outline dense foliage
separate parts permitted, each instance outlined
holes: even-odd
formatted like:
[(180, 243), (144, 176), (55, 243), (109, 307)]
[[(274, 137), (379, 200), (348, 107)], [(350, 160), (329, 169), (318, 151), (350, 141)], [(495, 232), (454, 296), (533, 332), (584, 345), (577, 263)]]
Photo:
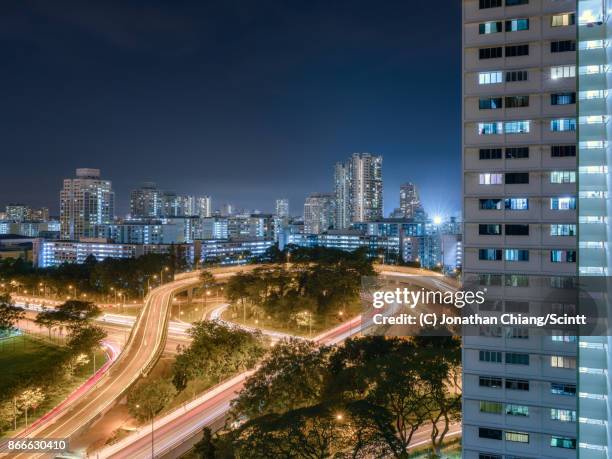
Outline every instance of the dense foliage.
[(189, 381), (196, 378), (207, 378), (210, 382), (215, 383), (238, 372), (253, 368), (265, 353), (265, 345), (261, 334), (230, 327), (221, 323), (204, 321), (195, 322), (189, 332), (193, 340), (189, 346), (180, 350), (177, 356), (172, 369), (172, 382), (178, 391), (185, 389)]
[(95, 257), (91, 256), (82, 264), (71, 264), (67, 263), (57, 267), (47, 268), (34, 268), (32, 264), (21, 259), (10, 259), (0, 260), (0, 283), (4, 284), (5, 288), (20, 293), (26, 292), (62, 298), (74, 297), (75, 293), (80, 297), (85, 293), (89, 298), (110, 299), (114, 292), (122, 292), (125, 298), (141, 298), (146, 292), (147, 283), (154, 286), (160, 274), (171, 277), (177, 268), (175, 257), (170, 255), (148, 254), (138, 258), (124, 259), (114, 259), (108, 258), (102, 261), (96, 261)]
[(235, 313), (244, 319), (252, 318), (259, 319), (271, 317), (276, 323), (303, 325), (309, 321), (327, 322), (331, 317), (337, 317), (345, 311), (358, 308), (362, 276), (370, 276), (374, 274), (372, 264), (363, 249), (350, 253), (339, 250), (318, 247), (316, 248), (298, 248), (283, 256), (291, 262), (258, 268), (250, 272), (238, 274), (229, 279), (226, 288), (226, 296), (233, 306)]
[(439, 452), (451, 424), (459, 419), (461, 394), (459, 384), (460, 342), (453, 338), (424, 338), (412, 339), (368, 337), (348, 340), (343, 346), (335, 348), (321, 348), (298, 341), (279, 343), (266, 358), (256, 373), (248, 379), (243, 390), (233, 404), (232, 416), (242, 425), (213, 440), (215, 457), (263, 458), (268, 457), (319, 458), (330, 457), (387, 457), (406, 458), (413, 435), (422, 427), (431, 431), (431, 444), (435, 452)]

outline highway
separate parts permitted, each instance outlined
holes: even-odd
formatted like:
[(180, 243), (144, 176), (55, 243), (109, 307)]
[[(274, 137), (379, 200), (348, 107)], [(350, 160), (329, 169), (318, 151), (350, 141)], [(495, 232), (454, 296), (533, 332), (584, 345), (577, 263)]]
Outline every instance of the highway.
[[(27, 436), (41, 438), (69, 438), (81, 429), (88, 426), (95, 419), (109, 409), (131, 384), (139, 378), (143, 371), (154, 363), (165, 340), (168, 314), (172, 295), (177, 290), (194, 283), (194, 278), (185, 278), (161, 286), (152, 291), (135, 323), (127, 343), (122, 352), (112, 364), (101, 380), (87, 391), (66, 410), (47, 422), (43, 423), (35, 429), (28, 431)], [(20, 454), (13, 457), (37, 457), (31, 454)]]
[[(189, 450), (198, 439), (202, 428), (206, 426), (217, 426), (222, 424), (230, 408), (230, 403), (241, 389), (245, 381), (253, 372), (249, 371), (238, 375), (206, 392), (186, 405), (154, 420), (154, 457), (163, 457), (174, 458)], [(151, 424), (141, 427), (131, 435), (116, 443), (95, 452), (95, 456), (101, 458), (126, 459), (143, 459), (152, 457), (151, 444)], [(382, 275), (399, 277), (408, 276), (416, 278), (432, 289), (457, 289), (456, 282), (449, 282), (441, 275), (434, 275), (430, 272), (418, 269), (404, 268), (397, 270), (393, 267), (385, 266), (377, 269)], [(360, 331), (362, 327), (361, 316), (358, 316), (312, 338), (315, 342), (325, 345), (337, 344)], [(219, 319), (225, 304), (211, 312), (209, 319)], [(430, 432), (426, 429), (420, 433), (417, 442), (426, 442)], [(461, 429), (456, 423), (451, 430), (455, 436)]]

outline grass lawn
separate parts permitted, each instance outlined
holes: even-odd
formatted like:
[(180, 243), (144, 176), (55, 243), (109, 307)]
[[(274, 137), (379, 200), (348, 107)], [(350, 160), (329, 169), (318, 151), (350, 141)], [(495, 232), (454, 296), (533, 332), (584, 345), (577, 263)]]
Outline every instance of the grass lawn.
[[(45, 340), (25, 335), (4, 340), (0, 345), (0, 394), (11, 393), (12, 389), (25, 381), (31, 380), (40, 381), (40, 386), (44, 386), (44, 375), (48, 374), (55, 370), (57, 363), (68, 351), (64, 347), (53, 344)], [(73, 375), (66, 377), (61, 383), (50, 388), (43, 388), (47, 399), (33, 412), (28, 413), (28, 423), (31, 423), (68, 397), (71, 393), (87, 380), (93, 373), (93, 361), (90, 355), (90, 362), (78, 368)], [(99, 350), (96, 354), (96, 369), (100, 368), (106, 361), (107, 357), (105, 351)], [(23, 416), (17, 420), (18, 429), (24, 426), (25, 420)]]
[(0, 342), (0, 394), (9, 392), (12, 387), (27, 380), (49, 372), (56, 366), (58, 361), (68, 352), (63, 348), (25, 335), (7, 339)]

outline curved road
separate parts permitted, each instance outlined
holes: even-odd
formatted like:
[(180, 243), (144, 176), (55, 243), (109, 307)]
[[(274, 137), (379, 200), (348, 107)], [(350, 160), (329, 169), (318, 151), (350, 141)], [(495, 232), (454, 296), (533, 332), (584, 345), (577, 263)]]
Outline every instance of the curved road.
[[(38, 428), (28, 432), (27, 437), (32, 438), (69, 438), (81, 429), (88, 426), (94, 419), (108, 410), (133, 382), (135, 382), (146, 368), (153, 364), (164, 341), (171, 297), (176, 290), (195, 283), (193, 278), (188, 278), (175, 281), (159, 287), (151, 292), (135, 324), (126, 346), (123, 351), (113, 364), (104, 378), (100, 381), (69, 408), (51, 421), (43, 424)], [(36, 457), (31, 454), (20, 454), (13, 457)]]
[[(219, 425), (225, 418), (230, 408), (230, 403), (242, 388), (245, 381), (254, 371), (248, 371), (223, 382), (187, 404), (155, 420), (154, 425), (154, 454), (156, 458), (166, 457), (171, 458), (176, 457), (189, 450), (198, 439), (197, 435), (203, 427)], [(151, 424), (143, 426), (131, 435), (113, 445), (104, 448), (94, 453), (94, 457), (120, 459), (143, 459), (152, 457), (151, 444)], [(428, 277), (424, 281), (431, 289), (456, 289), (459, 285), (441, 275), (418, 269), (389, 266), (377, 266), (375, 270), (384, 275), (402, 277)], [(323, 345), (337, 344), (358, 332), (362, 327), (360, 315), (313, 338), (313, 340)], [(430, 431), (425, 430), (415, 438), (415, 446), (427, 443)], [(460, 425), (454, 424), (448, 436), (457, 435), (460, 431)], [(218, 318), (220, 314), (219, 308), (212, 312), (212, 318)]]

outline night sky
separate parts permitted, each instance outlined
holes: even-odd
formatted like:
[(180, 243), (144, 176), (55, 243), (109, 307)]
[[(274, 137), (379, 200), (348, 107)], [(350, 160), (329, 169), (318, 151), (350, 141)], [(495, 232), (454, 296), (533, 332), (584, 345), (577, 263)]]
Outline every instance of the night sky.
[(0, 75), (0, 140), (1, 152), (0, 207), (12, 201), (47, 207), (57, 214), (62, 178), (73, 177), (75, 167), (100, 167), (103, 177), (113, 181), (119, 215), (128, 211), (129, 191), (143, 181), (156, 181), (161, 188), (192, 195), (212, 195), (215, 208), (228, 201), (240, 207), (271, 211), (275, 197), (289, 197), (292, 214), (301, 215), (304, 197), (311, 192), (332, 191), (333, 164), (355, 152), (370, 152), (383, 155), (385, 214), (398, 205), (399, 184), (409, 180), (418, 184), (427, 211), (448, 214), (460, 209), (460, 5), (457, 1), (433, 2), (429, 0), (337, 1), (330, 0), (288, 1), (163, 1), (3, 0), (0, 21), (0, 52), (3, 60)]

